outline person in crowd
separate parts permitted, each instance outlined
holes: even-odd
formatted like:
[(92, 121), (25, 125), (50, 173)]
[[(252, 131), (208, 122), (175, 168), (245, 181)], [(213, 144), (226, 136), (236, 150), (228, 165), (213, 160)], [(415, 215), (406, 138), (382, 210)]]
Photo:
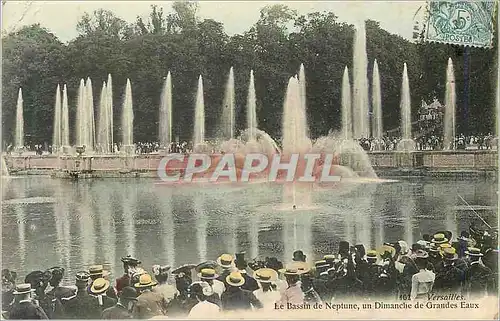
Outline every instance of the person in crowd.
[(226, 278), (226, 291), (222, 295), (221, 299), (222, 303), (222, 309), (227, 311), (238, 310), (242, 310), (259, 309), (264, 308), (262, 304), (255, 296), (252, 292), (245, 290), (241, 288), (245, 282), (245, 278), (238, 272), (231, 272)]
[(107, 292), (110, 286), (110, 281), (103, 278), (96, 278), (92, 283), (89, 289), (89, 293), (94, 297), (94, 302), (97, 302), (97, 308), (99, 315), (106, 309), (115, 305), (116, 304), (116, 300), (107, 296)]
[(279, 303), (285, 305), (285, 306), (289, 303), (298, 305), (304, 303), (304, 294), (302, 288), (301, 289), (300, 272), (296, 269), (288, 268), (280, 271), (285, 277), (288, 286), (281, 294)]
[(443, 293), (461, 293), (463, 283), (464, 279), (464, 272), (456, 266), (456, 261), (458, 257), (456, 253), (454, 248), (445, 248), (443, 256), (443, 263), (442, 268), (438, 269), (436, 273), (435, 286), (436, 291)]
[(279, 301), (281, 296), (277, 286), (274, 282), (278, 281), (278, 274), (275, 270), (268, 268), (260, 268), (254, 272), (254, 279), (258, 281), (260, 287), (256, 290), (253, 293), (258, 300), (263, 304), (263, 308), (269, 310), (275, 309), (275, 303)]
[(225, 290), (225, 286), (223, 282), (219, 281), (217, 278), (219, 277), (214, 269), (206, 268), (202, 269), (198, 275), (201, 281), (205, 282), (211, 286), (213, 291), (215, 295), (212, 297), (217, 297), (217, 301), (212, 303), (219, 305), (220, 305), (220, 299)]
[(121, 262), (123, 263), (124, 274), (119, 278), (116, 279), (115, 284), (115, 289), (118, 294), (123, 288), (127, 286), (131, 286), (130, 278), (131, 279), (130, 271), (135, 268), (141, 264), (141, 261), (132, 257), (129, 255), (121, 258)]
[(495, 294), (496, 290), (498, 289), (494, 288), (493, 276), (493, 272), (487, 267), (482, 264), (481, 259), (484, 256), (478, 248), (469, 248), (465, 253), (469, 258), (469, 267), (466, 271), (465, 276), (465, 281), (466, 293), (471, 297), (488, 295), (488, 293)]
[(141, 275), (138, 283), (134, 285), (136, 289), (138, 289), (139, 294), (137, 298), (137, 302), (134, 308), (134, 317), (141, 319), (147, 319), (155, 316), (166, 315), (167, 313), (167, 302), (163, 295), (157, 292), (153, 292), (152, 288), (157, 285), (157, 282), (153, 281), (151, 276), (147, 273)]
[[(109, 275), (109, 271), (105, 271), (103, 265), (93, 265), (89, 267), (90, 282), (89, 287), (89, 292), (91, 286), (94, 281), (100, 278), (102, 278), (107, 279)], [(108, 298), (116, 299), (116, 293), (113, 287), (107, 287), (106, 294)]]
[(179, 295), (179, 293), (175, 286), (167, 283), (168, 279), (169, 272), (171, 268), (170, 266), (166, 266), (154, 265), (152, 268), (153, 274), (155, 278), (158, 283), (154, 288), (153, 286), (153, 291), (161, 294), (164, 298), (167, 304), (174, 299)]
[(47, 295), (46, 292), (51, 276), (51, 273), (47, 271), (44, 272), (40, 271), (33, 271), (27, 275), (25, 279), (25, 283), (29, 283), (35, 292), (35, 299), (45, 312), (49, 319), (64, 318), (64, 312), (63, 307), (59, 299), (52, 296)]
[(100, 311), (98, 303), (93, 296), (90, 295), (87, 288), (90, 278), (90, 274), (86, 271), (81, 271), (76, 274), (76, 279), (75, 284), (77, 289), (75, 294), (70, 297), (63, 297), (61, 301), (63, 305), (65, 313), (65, 317), (69, 319), (98, 319), (100, 316)]
[(113, 306), (106, 309), (102, 312), (101, 319), (133, 319), (133, 315), (132, 312), (137, 301), (137, 292), (133, 287), (127, 286), (122, 288), (119, 295), (117, 303)]
[(9, 313), (8, 319), (24, 319), (28, 320), (41, 319), (48, 319), (48, 318), (42, 307), (37, 304), (33, 300), (32, 295), (35, 290), (32, 288), (30, 283), (23, 284), (18, 284), (13, 292), (14, 296), (14, 302), (12, 308)]
[(52, 274), (49, 283), (52, 288), (47, 294), (48, 295), (56, 298), (60, 300), (64, 298), (70, 297), (74, 295), (74, 289), (62, 286), (60, 284), (64, 276), (64, 269), (60, 267), (53, 267), (46, 271)]
[(190, 290), (191, 296), (195, 298), (198, 302), (189, 310), (188, 318), (193, 319), (207, 319), (216, 318), (220, 316), (220, 307), (212, 302), (209, 298), (216, 294), (215, 293), (212, 286), (211, 286), (206, 282), (200, 281), (192, 284)]
[(14, 301), (14, 293), (16, 286), (17, 273), (8, 269), (3, 269), (2, 272), (2, 314), (8, 314), (9, 311)]
[(217, 260), (218, 265), (222, 268), (222, 271), (218, 278), (218, 280), (224, 283), (227, 289), (227, 282), (226, 280), (229, 275), (232, 271), (234, 267), (233, 259), (232, 255), (228, 254), (222, 254)]
[(245, 283), (242, 287), (242, 289), (252, 292), (260, 288), (256, 280), (247, 273), (246, 269), (248, 265), (244, 257), (245, 253), (246, 252), (235, 253), (235, 259), (234, 263), (236, 268), (241, 274), (245, 279)]
[(416, 254), (415, 262), (420, 272), (415, 273), (412, 277), (410, 298), (413, 300), (417, 299), (426, 298), (432, 291), (435, 280), (435, 276), (434, 272), (428, 270), (428, 263), (427, 261), (429, 257), (428, 253), (423, 250), (419, 250)]

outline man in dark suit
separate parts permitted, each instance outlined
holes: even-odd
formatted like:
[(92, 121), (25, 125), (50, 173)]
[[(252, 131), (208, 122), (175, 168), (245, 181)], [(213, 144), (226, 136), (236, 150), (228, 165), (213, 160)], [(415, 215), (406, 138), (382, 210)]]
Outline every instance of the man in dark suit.
[(41, 307), (35, 303), (33, 301), (31, 296), (34, 291), (32, 289), (30, 284), (19, 284), (16, 289), (13, 293), (15, 296), (14, 302), (11, 310), (9, 314), (9, 319), (25, 319), (29, 320), (36, 319), (48, 319), (47, 315)]
[(51, 272), (51, 278), (49, 283), (53, 288), (46, 294), (56, 298), (60, 300), (67, 297), (71, 297), (75, 294), (75, 290), (67, 287), (59, 286), (62, 280), (64, 275), (64, 269), (60, 267), (54, 267), (46, 271)]
[(467, 293), (471, 296), (483, 296), (490, 292), (494, 292), (498, 289), (494, 288), (494, 284), (491, 269), (490, 269), (482, 264), (481, 259), (483, 255), (478, 248), (470, 248), (464, 253), (469, 256), (470, 265), (465, 274), (465, 278)]
[(95, 298), (88, 293), (87, 289), (87, 285), (90, 279), (89, 273), (85, 271), (76, 273), (76, 280), (75, 284), (77, 288), (77, 293), (70, 297), (63, 297), (61, 301), (63, 305), (65, 313), (66, 318), (71, 319), (96, 319), (100, 318), (100, 309)]
[(244, 284), (241, 288), (248, 291), (252, 292), (260, 288), (257, 281), (247, 273), (246, 269), (248, 265), (244, 258), (245, 252), (241, 252), (234, 255), (236, 256), (235, 263), (236, 267), (244, 278), (245, 279), (245, 283)]
[(245, 281), (244, 277), (238, 272), (231, 272), (226, 278), (227, 287), (225, 292), (221, 296), (222, 305), (222, 309), (227, 311), (234, 310), (249, 310), (253, 308), (256, 309), (260, 309), (263, 307), (262, 303), (258, 300), (252, 292), (240, 288), (244, 285)]
[(134, 306), (137, 301), (137, 293), (135, 289), (131, 287), (126, 287), (121, 290), (118, 300), (115, 306), (105, 309), (102, 314), (101, 319), (133, 319), (133, 315), (131, 311), (133, 311)]

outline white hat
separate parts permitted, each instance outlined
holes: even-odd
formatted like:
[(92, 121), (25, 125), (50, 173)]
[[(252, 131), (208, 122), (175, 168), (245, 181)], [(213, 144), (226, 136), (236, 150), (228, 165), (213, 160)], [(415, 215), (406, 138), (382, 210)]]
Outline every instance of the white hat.
[(401, 249), (400, 253), (404, 255), (408, 253), (408, 246), (407, 242), (406, 242), (402, 240), (400, 240), (399, 242), (398, 240), (398, 245), (399, 243)]

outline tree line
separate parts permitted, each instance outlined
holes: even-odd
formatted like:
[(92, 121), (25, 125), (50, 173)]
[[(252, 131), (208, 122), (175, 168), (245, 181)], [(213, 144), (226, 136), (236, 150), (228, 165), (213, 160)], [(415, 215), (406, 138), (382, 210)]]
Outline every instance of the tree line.
[[(213, 136), (220, 120), (226, 82), (230, 67), (234, 66), (236, 97), (236, 116), (238, 129), (245, 128), (245, 109), (250, 70), (254, 69), (259, 127), (274, 137), (280, 137), (282, 108), (287, 82), (298, 70), (301, 63), (305, 65), (307, 85), (307, 108), (311, 136), (316, 137), (340, 128), (341, 116), (340, 112), (342, 75), (345, 65), (352, 69), (354, 26), (340, 21), (334, 12), (318, 12), (301, 15), (281, 3), (262, 8), (257, 22), (242, 34), (228, 35), (222, 23), (211, 19), (199, 19), (196, 2), (175, 2), (171, 12), (164, 12), (162, 7), (152, 6), (147, 19), (139, 17), (132, 23), (128, 23), (109, 11), (101, 9), (82, 15), (77, 24), (78, 37), (64, 44), (47, 29), (38, 24), (23, 27), (3, 38), (2, 115), (4, 142), (12, 142), (15, 129), (15, 113), (18, 88), (23, 89), (26, 142), (35, 143), (51, 142), (56, 85), (67, 83), (70, 105), (70, 126), (74, 129), (79, 79), (92, 78), (96, 116), (101, 86), (111, 72), (113, 79), (115, 140), (120, 141), (120, 115), (126, 79), (131, 78), (134, 108), (134, 135), (136, 141), (157, 141), (160, 97), (164, 78), (171, 71), (173, 86), (173, 136), (188, 141), (192, 135), (197, 78), (202, 74), (204, 81), (207, 137)], [(377, 21), (367, 20), (366, 24), (367, 48), (370, 76), (374, 58), (378, 60), (381, 79), (384, 129), (399, 127), (399, 110), (403, 63), (407, 62), (412, 96), (412, 111), (415, 118), (421, 101), (444, 100), (448, 56), (454, 60), (457, 94), (457, 118), (458, 132), (471, 133), (488, 132), (494, 130), (496, 71), (496, 42), (493, 49), (468, 48), (418, 41), (412, 42), (383, 30)], [(464, 68), (468, 68), (468, 82), (464, 76)]]

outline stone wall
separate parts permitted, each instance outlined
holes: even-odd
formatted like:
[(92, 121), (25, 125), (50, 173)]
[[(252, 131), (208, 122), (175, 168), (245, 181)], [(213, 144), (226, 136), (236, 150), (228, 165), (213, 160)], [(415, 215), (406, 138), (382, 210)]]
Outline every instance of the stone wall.
[[(49, 170), (61, 173), (93, 173), (97, 174), (107, 172), (121, 173), (140, 172), (152, 173), (156, 171), (162, 156), (158, 155), (147, 155), (125, 156), (120, 155), (98, 156), (83, 156), (79, 157), (65, 156), (58, 157), (50, 155), (36, 156), (32, 155), (28, 156), (9, 155), (5, 157), (8, 168), (11, 173), (35, 172), (39, 171), (45, 173)], [(368, 154), (375, 170), (406, 170), (449, 171), (485, 171), (496, 172), (498, 167), (498, 155), (496, 151), (421, 151), (408, 153), (400, 152), (372, 152)]]

